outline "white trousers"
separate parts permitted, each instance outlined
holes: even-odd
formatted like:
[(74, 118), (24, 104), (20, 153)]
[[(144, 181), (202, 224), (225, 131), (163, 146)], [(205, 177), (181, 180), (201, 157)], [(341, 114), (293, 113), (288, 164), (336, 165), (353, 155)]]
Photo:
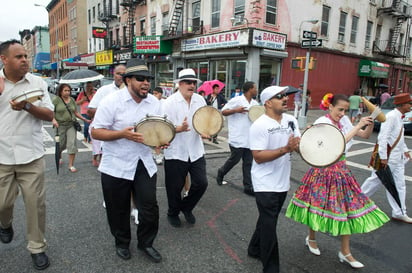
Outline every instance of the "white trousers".
[[(391, 170), (399, 196), (402, 208), (399, 207), (395, 200), (390, 193), (386, 189), (386, 195), (389, 203), (392, 209), (392, 216), (400, 216), (404, 213), (406, 216), (406, 207), (405, 203), (406, 193), (406, 188), (404, 170), (405, 166), (403, 163), (399, 164), (388, 164)], [(380, 180), (376, 175), (375, 171), (372, 171), (372, 175), (368, 178), (365, 181), (361, 187), (362, 192), (369, 197), (374, 194), (377, 190), (382, 184)]]

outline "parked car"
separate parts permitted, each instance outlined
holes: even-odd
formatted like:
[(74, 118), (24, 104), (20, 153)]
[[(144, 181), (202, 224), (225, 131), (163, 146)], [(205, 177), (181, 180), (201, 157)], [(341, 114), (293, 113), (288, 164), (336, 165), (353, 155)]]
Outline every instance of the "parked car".
[[(405, 133), (412, 133), (412, 112), (409, 112), (405, 114), (405, 118), (403, 120), (404, 129)], [(382, 111), (385, 115), (389, 112), (395, 108), (395, 107), (394, 103), (393, 105), (394, 97), (390, 97), (392, 98), (387, 99), (381, 107)], [(374, 130), (379, 131), (381, 125), (379, 121), (375, 120), (374, 123)]]
[(48, 88), (48, 92), (53, 93), (51, 94), (56, 94), (58, 83), (59, 82), (55, 79), (49, 78), (50, 77), (46, 77), (42, 79), (47, 83)]
[(72, 83), (70, 84), (71, 88), (71, 95), (75, 100), (79, 94), (83, 89), (83, 83)]
[(102, 86), (110, 84), (115, 80), (112, 78), (105, 78), (107, 77), (104, 78), (99, 80), (95, 82), (96, 89), (100, 88)]

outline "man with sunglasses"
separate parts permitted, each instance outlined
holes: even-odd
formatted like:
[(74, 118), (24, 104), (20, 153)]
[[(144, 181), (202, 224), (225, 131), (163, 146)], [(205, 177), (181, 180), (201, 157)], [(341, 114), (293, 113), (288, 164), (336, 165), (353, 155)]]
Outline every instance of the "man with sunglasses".
[(149, 72), (145, 62), (139, 59), (131, 59), (127, 64), (123, 77), (126, 87), (105, 97), (97, 109), (92, 126), (92, 135), (94, 139), (102, 140), (103, 157), (98, 169), (101, 173), (101, 181), (107, 216), (111, 232), (115, 238), (116, 254), (125, 261), (131, 257), (129, 247), (131, 239), (130, 216), (131, 193), (138, 210), (139, 223), (137, 229), (138, 249), (142, 251), (154, 262), (160, 262), (162, 258), (158, 251), (152, 245), (157, 234), (159, 225), (159, 210), (156, 195), (157, 166), (152, 157), (152, 152), (150, 147), (143, 144), (144, 139), (142, 134), (134, 131), (134, 125), (148, 115), (161, 115), (161, 109), (159, 100), (149, 93), (150, 81), (153, 77)]
[[(195, 224), (196, 220), (192, 211), (205, 192), (208, 184), (206, 173), (206, 162), (204, 156), (205, 151), (203, 146), (202, 137), (206, 138), (211, 136), (200, 136), (192, 127), (192, 119), (195, 112), (201, 107), (206, 105), (204, 98), (196, 93), (197, 85), (200, 81), (196, 76), (194, 70), (190, 69), (184, 69), (179, 72), (179, 77), (174, 82), (178, 84), (178, 90), (164, 101), (162, 108), (168, 119), (172, 121), (176, 128), (176, 135), (168, 148), (164, 151), (165, 159), (164, 167), (165, 169), (165, 183), (168, 201), (168, 209), (167, 218), (170, 224), (174, 227), (181, 227), (181, 222), (179, 216), (181, 211), (189, 224)], [(183, 198), (181, 194), (184, 186), (186, 177), (190, 172), (191, 182), (191, 186), (188, 195)]]
[(250, 107), (258, 104), (258, 102), (253, 98), (257, 96), (257, 85), (253, 82), (245, 82), (243, 86), (244, 91), (243, 95), (233, 97), (222, 109), (222, 114), (227, 117), (228, 123), (229, 141), (229, 147), (231, 152), (230, 156), (221, 168), (218, 168), (216, 180), (218, 185), (224, 185), (223, 178), (242, 158), (242, 168), (244, 193), (250, 195), (254, 195), (250, 172), (253, 158), (249, 146), (249, 129), (252, 124), (248, 116), (248, 112)]
[(291, 153), (298, 150), (300, 138), (300, 134), (297, 121), (292, 115), (286, 114), (288, 98), (287, 87), (271, 86), (262, 91), (260, 95), (261, 101), (265, 108), (265, 114), (258, 118), (251, 126), (249, 132), (250, 147), (253, 156), (253, 160), (251, 172), (257, 207), (259, 212), (259, 216), (255, 230), (248, 247), (248, 255), (261, 260), (263, 267), (263, 272), (268, 273), (272, 273), (279, 272), (279, 255), (276, 231), (278, 217), (290, 186), (291, 160)]

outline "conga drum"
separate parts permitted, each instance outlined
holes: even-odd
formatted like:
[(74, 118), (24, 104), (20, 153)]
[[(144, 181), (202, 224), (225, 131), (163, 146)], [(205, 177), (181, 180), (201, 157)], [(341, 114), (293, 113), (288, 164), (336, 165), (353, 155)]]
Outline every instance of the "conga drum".
[(170, 143), (174, 139), (175, 135), (175, 127), (172, 122), (168, 120), (164, 115), (164, 117), (160, 116), (147, 116), (136, 124), (135, 128), (135, 132), (142, 133), (144, 138), (143, 144), (152, 147), (157, 147), (165, 145)]
[(40, 89), (36, 89), (28, 91), (23, 91), (22, 93), (11, 98), (11, 100), (15, 101), (16, 102), (29, 101), (27, 102), (33, 103), (37, 100), (41, 100), (44, 95), (44, 91)]
[(216, 135), (220, 132), (223, 127), (223, 117), (221, 113), (215, 108), (211, 106), (203, 106), (198, 109), (194, 114), (192, 119), (192, 123), (193, 127), (198, 134), (211, 136)]
[(260, 105), (254, 105), (249, 108), (248, 115), (249, 119), (252, 123), (256, 120), (262, 115), (265, 113), (265, 109), (264, 106)]
[(310, 165), (316, 167), (327, 167), (337, 162), (345, 152), (346, 143), (345, 138), (341, 131), (336, 127), (330, 124), (324, 123), (320, 123), (314, 125), (303, 132), (301, 138), (299, 148), (302, 159)]

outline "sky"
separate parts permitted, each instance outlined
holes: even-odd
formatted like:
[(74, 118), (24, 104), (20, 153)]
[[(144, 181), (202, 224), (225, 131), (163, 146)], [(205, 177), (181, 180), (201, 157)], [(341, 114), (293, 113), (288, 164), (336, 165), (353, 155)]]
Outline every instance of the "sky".
[(47, 10), (43, 7), (38, 7), (34, 6), (35, 3), (47, 6), (52, 0), (2, 0), (2, 4), (0, 10), (0, 41), (5, 41), (11, 39), (16, 39), (20, 40), (19, 31), (26, 29), (32, 30), (36, 26), (48, 26), (48, 14)]

